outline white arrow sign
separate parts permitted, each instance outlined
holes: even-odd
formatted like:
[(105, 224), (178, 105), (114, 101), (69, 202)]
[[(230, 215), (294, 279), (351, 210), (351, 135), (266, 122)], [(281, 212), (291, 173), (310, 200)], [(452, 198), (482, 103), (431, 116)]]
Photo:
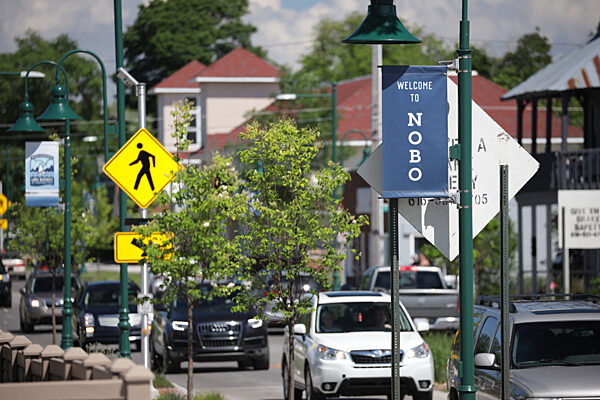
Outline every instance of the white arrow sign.
[[(509, 197), (512, 198), (535, 173), (539, 166), (536, 160), (514, 140), (488, 115), (474, 102), (472, 102), (472, 125), (473, 237), (477, 235), (499, 211), (500, 204), (499, 193), (500, 187), (499, 168), (500, 162), (509, 166)], [(399, 213), (447, 258), (453, 260), (459, 253), (459, 244), (458, 208), (456, 204), (448, 203), (446, 199), (399, 199)], [(381, 193), (381, 152), (378, 147), (357, 171), (377, 192)], [(458, 86), (448, 78), (448, 98), (449, 104), (448, 127), (448, 146), (458, 143)], [(449, 192), (458, 191), (458, 162), (449, 160)]]

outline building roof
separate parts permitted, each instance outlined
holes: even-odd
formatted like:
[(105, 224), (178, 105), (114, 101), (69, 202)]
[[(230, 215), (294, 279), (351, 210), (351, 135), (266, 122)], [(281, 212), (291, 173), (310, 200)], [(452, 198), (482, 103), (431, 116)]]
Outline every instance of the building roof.
[(541, 69), (526, 80), (507, 92), (502, 98), (504, 100), (527, 97), (541, 97), (570, 90), (593, 88), (600, 88), (600, 39), (597, 34), (596, 37), (589, 42), (583, 47), (574, 51), (567, 55)]
[(227, 78), (239, 80), (241, 78), (251, 79), (256, 81), (267, 82), (277, 82), (281, 72), (274, 66), (253, 53), (241, 47), (238, 47), (198, 73), (193, 79), (194, 82), (216, 81), (213, 78), (219, 78), (223, 81), (227, 81)]
[(197, 84), (189, 81), (194, 77), (197, 76), (200, 72), (206, 68), (206, 66), (197, 60), (193, 60), (162, 81), (157, 84), (150, 89), (149, 94), (163, 93), (167, 92), (171, 93), (179, 91), (183, 89), (190, 89), (190, 91), (197, 90), (199, 89)]
[[(475, 102), (503, 128), (513, 138), (517, 138), (517, 100), (513, 99), (505, 101), (500, 100), (507, 94), (507, 90), (487, 79), (474, 73), (472, 77), (472, 97)], [(532, 114), (532, 109), (531, 104), (527, 104), (523, 112), (523, 138), (531, 138)], [(546, 106), (542, 107), (538, 106), (537, 115), (537, 138), (545, 138), (546, 130)], [(552, 131), (552, 138), (561, 138), (561, 119), (553, 115), (551, 127)], [(567, 131), (568, 137), (575, 138), (583, 138), (583, 131), (579, 128), (570, 124)], [(458, 83), (458, 76), (450, 74), (450, 78), (456, 83)]]

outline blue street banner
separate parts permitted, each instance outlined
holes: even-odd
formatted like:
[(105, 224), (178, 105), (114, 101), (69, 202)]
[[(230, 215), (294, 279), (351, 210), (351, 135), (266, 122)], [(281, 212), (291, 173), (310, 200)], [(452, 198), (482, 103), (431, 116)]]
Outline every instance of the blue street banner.
[(448, 197), (448, 115), (446, 66), (382, 66), (382, 153), (382, 198), (435, 198)]
[(26, 142), (25, 178), (26, 182), (25, 186), (26, 192), (25, 194), (26, 206), (31, 207), (43, 207), (58, 206), (59, 200), (59, 143), (46, 141), (44, 142)]

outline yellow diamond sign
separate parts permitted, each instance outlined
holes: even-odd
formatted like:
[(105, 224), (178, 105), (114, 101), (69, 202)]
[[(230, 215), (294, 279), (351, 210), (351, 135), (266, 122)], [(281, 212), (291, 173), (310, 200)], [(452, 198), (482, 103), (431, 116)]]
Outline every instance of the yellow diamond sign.
[(8, 206), (7, 196), (2, 193), (0, 193), (0, 214), (4, 214), (7, 210)]
[(182, 166), (174, 160), (172, 156), (151, 133), (144, 129), (140, 129), (103, 167), (104, 172), (133, 200), (142, 208), (146, 208), (155, 200), (158, 195), (172, 180), (176, 171), (180, 170)]
[[(164, 247), (163, 244), (169, 241), (173, 237), (172, 233), (166, 233), (155, 232), (149, 237), (144, 237), (140, 234), (133, 232), (119, 232), (115, 234), (114, 241), (114, 258), (116, 263), (137, 263), (143, 259), (147, 258), (144, 253), (141, 247), (142, 243), (147, 244), (151, 242)], [(172, 248), (172, 245), (164, 248)]]

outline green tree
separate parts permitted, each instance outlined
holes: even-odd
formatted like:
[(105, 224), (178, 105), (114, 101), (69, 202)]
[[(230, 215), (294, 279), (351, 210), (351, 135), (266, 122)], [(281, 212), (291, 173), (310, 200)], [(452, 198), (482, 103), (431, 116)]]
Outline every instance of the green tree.
[[(148, 237), (154, 232), (162, 232), (172, 237), (167, 244), (148, 243), (144, 247), (154, 274), (164, 276), (167, 280), (167, 285), (160, 301), (168, 304), (177, 299), (183, 299), (187, 305), (188, 360), (187, 383), (187, 395), (189, 400), (193, 399), (193, 312), (194, 306), (209, 298), (226, 294), (233, 290), (233, 284), (217, 284), (217, 281), (233, 276), (242, 259), (238, 241), (228, 239), (228, 229), (246, 209), (246, 201), (238, 189), (239, 185), (236, 172), (231, 160), (216, 154), (211, 163), (200, 167), (188, 164), (175, 175), (174, 185), (180, 189), (174, 193), (172, 199), (163, 193), (159, 197), (164, 208), (160, 213), (154, 215), (151, 223), (146, 226), (138, 227), (137, 231)], [(179, 105), (173, 113), (175, 130), (174, 134), (178, 141), (178, 150), (187, 149), (187, 128), (190, 118), (190, 105)], [(169, 353), (164, 353), (161, 362), (170, 373), (174, 366), (169, 359)], [(212, 290), (206, 290), (206, 284), (214, 285)], [(174, 207), (175, 212), (171, 211), (170, 201)]]
[[(473, 240), (473, 257), (474, 279), (475, 291), (479, 294), (499, 294), (500, 286), (500, 220), (498, 216), (491, 220), (487, 225)], [(420, 249), (435, 266), (445, 267), (448, 274), (455, 275), (459, 275), (459, 257), (452, 261), (444, 257), (432, 244), (426, 244)], [(518, 242), (517, 234), (509, 221), (509, 267), (512, 271), (516, 266), (516, 254)]]
[(504, 55), (498, 65), (497, 72), (494, 77), (494, 81), (505, 88), (509, 89), (522, 82), (539, 70), (552, 62), (552, 58), (550, 54), (551, 46), (547, 37), (541, 35), (538, 27), (535, 32), (524, 35), (518, 39), (517, 46), (514, 52), (509, 52)]
[[(57, 271), (62, 270), (64, 263), (64, 211), (57, 207), (27, 207), (21, 202), (13, 204), (10, 210), (13, 223), (11, 225), (11, 234), (14, 238), (9, 241), (8, 249), (27, 256), (38, 263), (47, 265), (52, 275), (52, 334), (53, 344), (56, 344), (55, 293)], [(87, 237), (90, 231), (90, 215), (77, 208), (73, 208), (72, 216), (71, 249), (72, 265), (78, 265), (85, 261), (85, 253), (81, 247), (75, 245), (76, 240)], [(25, 332), (32, 330), (21, 321), (21, 329)], [(62, 323), (70, 323), (69, 320)]]
[(241, 46), (255, 52), (262, 57), (264, 54), (262, 50), (251, 46), (250, 35), (257, 30), (252, 25), (243, 23), (241, 18), (248, 13), (248, 0), (215, 1), (209, 0), (152, 0), (146, 5), (140, 5), (138, 15), (134, 23), (127, 30), (124, 36), (124, 50), (129, 72), (141, 82), (145, 82), (151, 87), (192, 60), (197, 60), (207, 65), (226, 54), (236, 47)]
[[(241, 236), (247, 253), (255, 261), (243, 268), (243, 278), (250, 284), (250, 289), (237, 294), (238, 310), (256, 309), (259, 316), (264, 316), (264, 305), (273, 302), (273, 312), (281, 312), (290, 333), (288, 350), (289, 387), (293, 389), (294, 364), (293, 359), (294, 339), (293, 328), (300, 316), (309, 311), (309, 303), (302, 286), (304, 276), (309, 275), (326, 287), (328, 276), (334, 270), (340, 270), (340, 262), (345, 258), (345, 252), (336, 247), (336, 236), (343, 237), (345, 246), (360, 234), (360, 227), (368, 222), (365, 216), (355, 217), (342, 207), (334, 192), (350, 177), (340, 166), (331, 163), (326, 167), (313, 173), (310, 166), (318, 151), (319, 131), (306, 129), (299, 130), (291, 120), (282, 120), (263, 128), (257, 124), (250, 125), (240, 136), (245, 147), (239, 154), (242, 164), (245, 168), (245, 187), (250, 195), (250, 212), (245, 212), (243, 222), (244, 232)], [(273, 290), (262, 296), (268, 279)], [(293, 400), (294, 391), (289, 389), (289, 397)]]

